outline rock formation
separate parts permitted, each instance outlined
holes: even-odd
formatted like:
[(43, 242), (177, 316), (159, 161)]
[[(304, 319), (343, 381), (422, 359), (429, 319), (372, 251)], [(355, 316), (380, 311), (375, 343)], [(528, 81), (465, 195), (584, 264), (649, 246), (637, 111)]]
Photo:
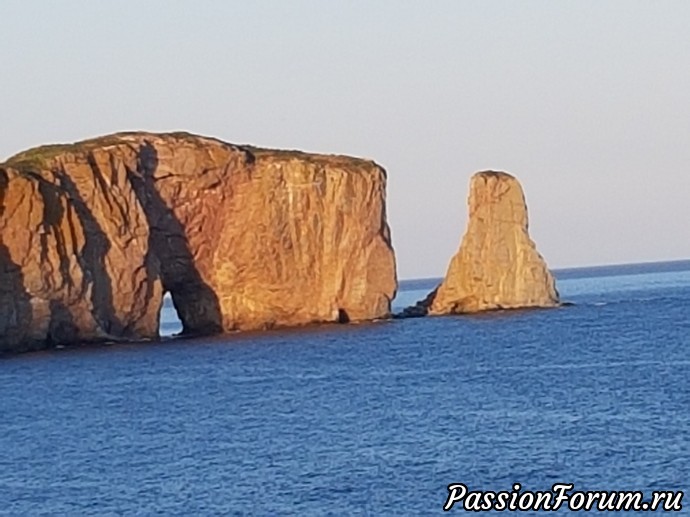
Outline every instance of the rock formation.
[(405, 311), (410, 316), (468, 313), (488, 310), (558, 306), (559, 298), (554, 279), (529, 236), (527, 208), (522, 188), (516, 178), (504, 172), (485, 171), (477, 173), (471, 179), (469, 199), (469, 219), (467, 229), (458, 252), (452, 259), (444, 280), (426, 299)]
[(47, 146), (21, 153), (0, 165), (0, 351), (36, 349), (58, 344), (116, 339), (157, 338), (163, 293), (169, 291), (186, 333), (193, 334), (300, 325), (315, 322), (344, 322), (388, 317), (397, 286), (394, 257), (385, 212), (386, 172), (373, 162), (354, 158), (259, 149), (181, 133), (169, 134), (123, 133), (70, 145)]

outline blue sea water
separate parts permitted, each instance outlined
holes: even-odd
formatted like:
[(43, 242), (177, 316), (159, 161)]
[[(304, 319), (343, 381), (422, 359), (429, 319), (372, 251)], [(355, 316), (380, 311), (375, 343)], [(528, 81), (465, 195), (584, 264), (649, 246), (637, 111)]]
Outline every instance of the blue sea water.
[[(554, 482), (574, 482), (576, 489), (613, 490), (690, 490), (690, 261), (682, 262), (558, 271), (560, 295), (577, 305), (561, 309), (499, 312), (473, 316), (413, 319), (148, 344), (62, 350), (9, 357), (0, 361), (0, 515), (441, 515), (449, 483), (464, 483), (474, 490), (509, 490), (515, 481), (530, 490), (548, 490)], [(425, 296), (436, 280), (403, 282), (395, 308), (401, 308)], [(171, 334), (177, 324), (169, 306), (163, 312), (163, 331)]]

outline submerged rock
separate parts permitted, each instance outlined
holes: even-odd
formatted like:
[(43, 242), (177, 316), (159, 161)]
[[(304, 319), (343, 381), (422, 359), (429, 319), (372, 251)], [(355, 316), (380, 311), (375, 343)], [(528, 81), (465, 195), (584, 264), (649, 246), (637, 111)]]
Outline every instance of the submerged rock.
[(170, 292), (186, 333), (210, 333), (312, 323), (357, 321), (388, 317), (397, 286), (394, 257), (385, 210), (386, 172), (373, 162), (354, 158), (258, 149), (187, 134), (126, 133), (63, 146), (48, 146), (21, 153), (0, 166), (0, 351), (30, 349), (80, 341), (157, 338), (163, 293)]
[(467, 313), (489, 310), (535, 307), (551, 307), (559, 305), (559, 298), (554, 279), (528, 233), (528, 214), (522, 187), (516, 178), (504, 172), (484, 171), (475, 174), (471, 179), (469, 199), (469, 219), (467, 229), (457, 253), (452, 259), (444, 280), (428, 297), (409, 310), (415, 315), (422, 311), (432, 315)]

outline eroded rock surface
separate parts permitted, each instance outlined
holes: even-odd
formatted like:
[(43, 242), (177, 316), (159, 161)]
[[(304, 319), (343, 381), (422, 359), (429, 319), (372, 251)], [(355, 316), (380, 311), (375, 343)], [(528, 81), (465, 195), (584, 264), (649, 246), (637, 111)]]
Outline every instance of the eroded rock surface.
[(503, 172), (485, 171), (476, 174), (471, 178), (469, 200), (469, 219), (467, 229), (458, 252), (452, 259), (443, 282), (424, 300), (406, 310), (408, 316), (417, 316), (427, 313), (432, 315), (468, 313), (488, 310), (558, 306), (559, 298), (554, 279), (528, 233), (528, 213), (522, 187), (515, 177)]
[(186, 134), (155, 134), (134, 133), (114, 135), (67, 146), (48, 146), (21, 153), (0, 166), (0, 350), (24, 350), (57, 344), (110, 339), (156, 338), (163, 293), (170, 292), (186, 333), (204, 333), (298, 325), (317, 322), (354, 321), (388, 317), (397, 286), (394, 257), (385, 212), (386, 172), (373, 162), (353, 158), (251, 148)]

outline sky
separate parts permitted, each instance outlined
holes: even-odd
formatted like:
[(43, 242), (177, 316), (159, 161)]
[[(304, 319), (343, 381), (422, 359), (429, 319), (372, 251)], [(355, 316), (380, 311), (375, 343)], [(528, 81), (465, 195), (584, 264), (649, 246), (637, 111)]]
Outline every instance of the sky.
[(491, 0), (415, 2), (403, 0), (183, 1), (2, 0), (0, 10), (0, 160), (36, 145), (73, 141), (124, 130), (183, 130), (238, 143), (372, 158), (388, 171), (388, 215), (400, 278), (442, 277), (466, 227), (469, 177), (478, 170), (506, 170), (519, 178), (527, 196), (532, 237), (551, 268), (690, 258), (690, 1), (580, 0), (576, 2)]

